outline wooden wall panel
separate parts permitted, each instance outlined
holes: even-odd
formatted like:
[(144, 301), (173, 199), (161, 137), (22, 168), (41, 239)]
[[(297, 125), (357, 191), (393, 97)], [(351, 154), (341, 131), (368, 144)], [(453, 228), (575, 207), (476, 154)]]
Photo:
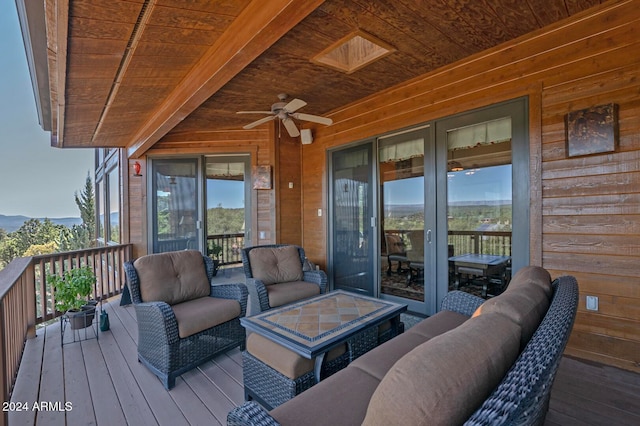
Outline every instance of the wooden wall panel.
[[(532, 192), (531, 237), (531, 262), (546, 267), (552, 275), (571, 274), (578, 278), (581, 290), (579, 313), (566, 353), (640, 372), (640, 242), (640, 120), (640, 39), (637, 32), (640, 27), (640, 8), (637, 0), (608, 1), (599, 7), (531, 34), (438, 70), (333, 112), (334, 125), (317, 129), (314, 144), (303, 147), (303, 245), (314, 262), (326, 264), (327, 218), (317, 216), (317, 209), (327, 211), (326, 149), (359, 141), (387, 132), (525, 95), (529, 96)], [(585, 157), (566, 158), (564, 118), (569, 111), (610, 102), (619, 104), (620, 145), (617, 152)], [(599, 296), (600, 308), (597, 312), (585, 311), (585, 295)]]
[(301, 147), (300, 138), (292, 138), (285, 132), (276, 132), (275, 150), (276, 160), (274, 170), (274, 185), (276, 201), (276, 242), (284, 244), (302, 245), (302, 198), (301, 175)]
[[(128, 238), (125, 242), (133, 244), (133, 248), (132, 257), (136, 258), (147, 254), (146, 209), (147, 204), (146, 191), (146, 179), (147, 175), (146, 166), (146, 162), (143, 158), (136, 160), (128, 160), (127, 166), (127, 170), (124, 171), (127, 176), (122, 183), (128, 186), (122, 195), (126, 198), (123, 203), (123, 222), (128, 222), (129, 226), (129, 233), (123, 233), (123, 237)], [(134, 176), (133, 164), (137, 161), (141, 164), (141, 176)]]

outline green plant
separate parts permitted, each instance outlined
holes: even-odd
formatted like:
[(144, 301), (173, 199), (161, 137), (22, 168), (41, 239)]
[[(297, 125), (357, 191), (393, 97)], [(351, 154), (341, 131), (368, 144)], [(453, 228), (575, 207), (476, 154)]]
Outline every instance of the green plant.
[(79, 309), (86, 304), (96, 282), (96, 278), (94, 273), (89, 266), (80, 268), (72, 269), (65, 272), (62, 276), (58, 275), (47, 275), (47, 281), (52, 285), (55, 290), (56, 308), (61, 312), (65, 312), (72, 309)]
[(211, 247), (209, 251), (209, 255), (213, 258), (218, 259), (219, 255), (221, 254), (223, 249), (222, 246), (218, 245), (214, 243)]

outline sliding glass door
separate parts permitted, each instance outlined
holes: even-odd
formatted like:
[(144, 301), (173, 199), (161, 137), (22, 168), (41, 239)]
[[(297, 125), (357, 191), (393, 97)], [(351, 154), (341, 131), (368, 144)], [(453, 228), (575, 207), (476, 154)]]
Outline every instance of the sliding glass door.
[(446, 164), (438, 173), (438, 267), (438, 302), (449, 290), (460, 289), (486, 298), (499, 293), (505, 289), (512, 274), (521, 267), (529, 263), (529, 146), (528, 141), (526, 99), (518, 99), (445, 119), (436, 122), (436, 133), (439, 165)]
[(222, 265), (241, 262), (241, 249), (245, 247), (245, 242), (250, 240), (250, 226), (251, 220), (249, 179), (250, 173), (250, 156), (213, 156), (205, 158), (206, 206), (206, 253), (214, 258)]
[(374, 284), (376, 280), (374, 273), (375, 262), (374, 255), (375, 242), (374, 225), (373, 163), (372, 143), (332, 152), (330, 158), (330, 196), (331, 200), (329, 209), (330, 247), (329, 275), (334, 289), (342, 289), (374, 296)]
[(152, 253), (189, 249), (201, 250), (201, 236), (199, 232), (201, 228), (199, 170), (199, 159), (161, 159), (153, 160), (151, 168), (152, 172), (151, 181), (152, 192), (151, 203), (151, 236)]
[(378, 155), (379, 205), (379, 248), (380, 256), (379, 279), (381, 296), (387, 298), (398, 298), (400, 302), (408, 303), (413, 311), (424, 311), (425, 295), (432, 282), (431, 273), (434, 269), (427, 254), (430, 234), (428, 217), (433, 217), (433, 203), (425, 204), (425, 147), (429, 138), (429, 126), (419, 129), (379, 138), (377, 142)]

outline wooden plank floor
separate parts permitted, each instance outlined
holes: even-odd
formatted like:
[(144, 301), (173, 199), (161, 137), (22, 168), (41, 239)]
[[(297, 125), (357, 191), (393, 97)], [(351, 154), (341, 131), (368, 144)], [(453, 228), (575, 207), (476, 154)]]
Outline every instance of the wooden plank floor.
[[(28, 403), (28, 410), (21, 412), (10, 412), (9, 425), (205, 425), (225, 424), (228, 411), (243, 402), (241, 353), (236, 349), (181, 376), (172, 391), (166, 391), (158, 379), (137, 361), (136, 350), (137, 331), (134, 307), (120, 307), (116, 300), (106, 307), (110, 317), (111, 330), (100, 334), (99, 338), (61, 346), (59, 323), (38, 330), (37, 337), (28, 341), (13, 395), (12, 402)], [(640, 375), (602, 365), (564, 357), (552, 391), (552, 397), (545, 425), (640, 425)], [(33, 403), (52, 403), (40, 410), (34, 410)]]

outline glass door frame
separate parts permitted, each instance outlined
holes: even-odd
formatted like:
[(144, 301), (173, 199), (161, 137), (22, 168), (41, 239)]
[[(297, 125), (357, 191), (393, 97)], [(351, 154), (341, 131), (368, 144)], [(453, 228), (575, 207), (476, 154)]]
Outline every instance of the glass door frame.
[(207, 159), (218, 158), (231, 160), (245, 163), (245, 246), (252, 244), (252, 226), (255, 219), (252, 209), (254, 202), (251, 186), (252, 154), (244, 152), (229, 154), (211, 154), (176, 156), (149, 156), (147, 163), (147, 204), (147, 253), (154, 253), (155, 214), (157, 216), (157, 204), (154, 200), (156, 196), (156, 184), (153, 174), (155, 161), (196, 161), (196, 184), (195, 197), (197, 214), (196, 223), (196, 247), (191, 247), (205, 254), (206, 252), (206, 240), (207, 236), (206, 215), (207, 211), (206, 200), (206, 180), (205, 163)]
[(194, 196), (196, 216), (195, 221), (195, 226), (196, 234), (194, 240), (196, 242), (195, 247), (188, 247), (203, 252), (204, 246), (205, 236), (203, 232), (203, 215), (204, 195), (202, 179), (202, 156), (174, 156), (166, 157), (149, 157), (147, 172), (149, 179), (147, 180), (148, 190), (147, 204), (148, 212), (147, 217), (148, 223), (147, 248), (149, 253), (155, 253), (155, 244), (157, 233), (156, 225), (157, 221), (157, 184), (154, 173), (155, 169), (155, 162), (161, 161), (194, 162), (196, 166), (195, 175), (194, 177), (196, 186)]
[[(409, 311), (423, 313), (430, 310), (432, 303), (435, 307), (436, 284), (435, 252), (433, 248), (433, 231), (435, 224), (436, 204), (426, 202), (435, 199), (435, 179), (428, 178), (434, 172), (435, 162), (434, 126), (431, 121), (423, 124), (381, 135), (376, 138), (374, 148), (374, 162), (376, 169), (376, 188), (379, 188), (382, 181), (380, 169), (378, 152), (381, 144), (394, 139), (402, 139), (403, 135), (408, 135), (412, 133), (420, 133), (424, 140), (424, 164), (423, 168), (424, 190), (423, 196), (424, 214), (424, 244), (423, 248), (424, 258), (423, 282), (424, 288), (424, 299), (420, 301), (382, 293), (381, 289), (382, 281), (381, 274), (377, 274), (376, 293), (381, 299), (407, 304)], [(376, 217), (376, 236), (380, 236), (381, 226), (382, 201), (379, 190), (375, 191), (376, 205), (375, 213)], [(381, 271), (381, 240), (376, 243), (377, 251), (374, 255), (377, 261), (376, 270)]]
[(436, 198), (437, 210), (436, 216), (435, 251), (437, 265), (436, 292), (434, 300), (438, 305), (432, 306), (426, 314), (430, 315), (436, 312), (448, 290), (448, 238), (447, 209), (447, 131), (508, 116), (511, 117), (512, 135), (512, 152), (511, 156), (512, 176), (512, 274), (530, 262), (530, 182), (529, 149), (528, 96), (507, 101), (458, 114), (435, 121), (434, 129), (435, 133), (436, 163), (435, 174), (437, 191), (433, 194)]
[[(374, 274), (379, 268), (379, 257), (377, 248), (379, 243), (378, 235), (377, 216), (376, 208), (378, 200), (377, 192), (374, 188), (376, 184), (375, 164), (377, 157), (375, 150), (375, 139), (369, 139), (338, 147), (327, 151), (327, 184), (328, 192), (327, 249), (327, 256), (328, 262), (327, 266), (328, 288), (332, 290), (336, 290), (335, 275), (335, 260), (334, 251), (336, 242), (334, 236), (335, 226), (333, 220), (336, 207), (334, 201), (335, 192), (333, 179), (334, 175), (334, 169), (333, 164), (335, 155), (342, 153), (346, 153), (363, 148), (368, 149), (368, 177), (370, 182), (368, 192), (371, 198), (369, 206), (370, 219), (368, 225), (365, 221), (365, 226), (369, 226), (369, 239), (367, 243), (367, 253), (369, 258), (368, 262), (371, 267), (371, 288), (365, 289), (360, 293), (375, 297), (379, 297), (379, 289), (378, 280)], [(341, 288), (348, 291), (350, 288)]]

